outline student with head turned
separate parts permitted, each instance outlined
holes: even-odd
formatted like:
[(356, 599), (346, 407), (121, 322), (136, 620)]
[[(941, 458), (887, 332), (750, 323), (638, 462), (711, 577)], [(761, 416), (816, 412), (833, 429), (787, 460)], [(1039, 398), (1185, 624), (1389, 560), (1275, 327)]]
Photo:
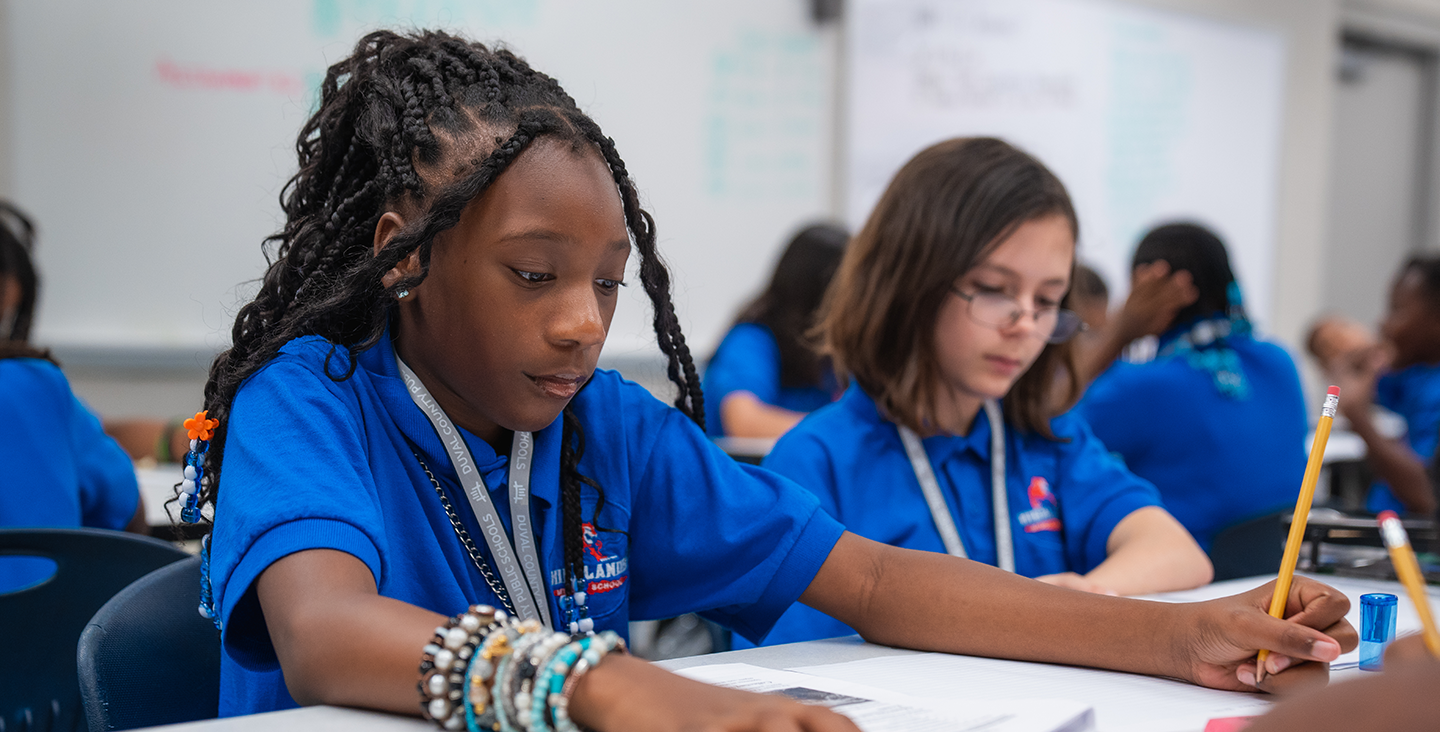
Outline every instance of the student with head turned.
[[(116, 443), (102, 431), (100, 421), (73, 395), (68, 381), (48, 352), (31, 346), (28, 341), (38, 289), (38, 278), (31, 257), (35, 230), (27, 217), (10, 203), (0, 202), (0, 527), (89, 527), (146, 532), (134, 466)], [(0, 591), (26, 585), (51, 574), (34, 560), (0, 559)]]
[(1208, 551), (1217, 532), (1233, 524), (1293, 506), (1305, 467), (1306, 408), (1296, 366), (1282, 346), (1254, 337), (1224, 243), (1215, 234), (1196, 224), (1178, 223), (1158, 227), (1144, 236), (1131, 260), (1136, 279), (1154, 267), (1187, 276), (1194, 289), (1191, 304), (1179, 310), (1159, 328), (1158, 355), (1146, 363), (1116, 362), (1094, 381), (1075, 411), (1086, 419), (1103, 444), (1123, 458), (1128, 468), (1156, 485), (1168, 509)]
[[(1378, 342), (1357, 324), (1338, 318), (1324, 318), (1312, 330), (1308, 346), (1328, 375), (1342, 390), (1340, 409), (1354, 431), (1367, 443), (1366, 460), (1379, 479), (1370, 492), (1366, 508), (1373, 512), (1388, 510), (1429, 515), (1437, 511), (1436, 487), (1431, 474), (1440, 441), (1440, 255), (1411, 257), (1400, 269), (1391, 287), (1387, 312), (1381, 324)], [(1402, 438), (1388, 436), (1378, 428), (1372, 412), (1375, 404), (1403, 416), (1408, 430)]]
[[(917, 153), (897, 174), (848, 250), (829, 293), (820, 325), (825, 349), (851, 384), (839, 402), (816, 412), (781, 439), (762, 464), (812, 490), (828, 512), (857, 534), (890, 545), (960, 555), (1059, 586), (1100, 593), (1135, 594), (1196, 587), (1210, 580), (1211, 564), (1180, 525), (1164, 510), (1153, 486), (1126, 470), (1074, 415), (1050, 416), (1049, 395), (1057, 378), (1071, 378), (1069, 341), (1081, 324), (1068, 305), (1078, 224), (1068, 194), (1055, 176), (1034, 158), (998, 139), (973, 138), (945, 141)], [(775, 643), (847, 634), (847, 626), (810, 608), (794, 607), (765, 641)]]
[(777, 438), (810, 412), (832, 401), (839, 390), (828, 361), (816, 353), (806, 334), (843, 253), (849, 233), (834, 224), (814, 224), (799, 231), (785, 249), (764, 292), (746, 306), (708, 364), (703, 382), (709, 408), (706, 421), (711, 436)]
[[(196, 443), (200, 502), (216, 505), (202, 598), (222, 629), (220, 712), (229, 715), (321, 703), (426, 714), (448, 729), (770, 730), (855, 731), (853, 724), (829, 710), (687, 680), (617, 651), (629, 621), (699, 612), (752, 638), (763, 637), (783, 608), (798, 599), (853, 624), (876, 643), (1094, 665), (1175, 676), (1222, 688), (1255, 689), (1255, 649), (1272, 648), (1290, 665), (1268, 689), (1324, 678), (1323, 663), (1356, 643), (1342, 593), (1299, 578), (1290, 595), (1299, 613), (1284, 621), (1267, 616), (1268, 588), (1211, 603), (1171, 605), (1063, 591), (960, 559), (887, 547), (846, 532), (809, 493), (773, 473), (732, 461), (705, 436), (698, 380), (673, 308), (654, 226), (613, 143), (555, 82), (513, 54), (438, 32), (376, 32), (328, 70), (317, 111), (299, 135), (299, 171), (288, 186), (278, 252), (256, 297), (237, 314), (234, 345), (213, 364), (205, 403), (219, 427)], [(673, 407), (597, 364), (633, 249), (678, 396)]]

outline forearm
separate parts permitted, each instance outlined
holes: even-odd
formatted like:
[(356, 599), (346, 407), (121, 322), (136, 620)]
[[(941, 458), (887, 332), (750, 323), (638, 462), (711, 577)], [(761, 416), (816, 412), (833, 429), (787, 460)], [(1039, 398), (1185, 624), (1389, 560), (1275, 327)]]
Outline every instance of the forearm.
[(1411, 512), (1429, 515), (1436, 511), (1436, 498), (1423, 462), (1403, 440), (1392, 439), (1380, 434), (1371, 417), (1367, 405), (1366, 409), (1347, 414), (1353, 431), (1362, 438), (1367, 447), (1366, 460), (1377, 476), (1388, 484), (1392, 492)]
[(326, 550), (314, 550), (283, 557), (262, 574), (257, 586), (269, 631), (291, 696), (302, 705), (325, 704), (370, 708), (413, 715), (420, 711), (416, 685), (422, 649), (446, 617), (375, 593), (373, 580), (364, 564), (347, 554)]
[(765, 403), (749, 392), (733, 392), (722, 399), (721, 412), (725, 434), (736, 437), (778, 438), (804, 418), (804, 414)]
[(1086, 387), (1116, 360), (1133, 339), (1118, 331), (1114, 326), (1105, 328), (1093, 338), (1076, 341), (1075, 357), (1076, 365), (1076, 374), (1082, 388)]
[[(868, 541), (847, 533), (801, 600), (852, 625), (866, 640), (884, 645), (963, 654), (1092, 666), (1144, 673), (1184, 676), (1173, 631), (1183, 611), (1182, 607), (1096, 595), (1057, 588), (974, 562), (935, 553), (912, 551), (870, 543), (868, 554), (855, 543)], [(840, 553), (868, 555), (869, 567), (838, 588), (825, 574)]]
[(1194, 588), (1210, 582), (1213, 577), (1213, 568), (1208, 558), (1181, 524), (1162, 509), (1153, 506), (1134, 511), (1113, 530), (1107, 559), (1085, 575), (1087, 579), (1120, 595), (1135, 595)]

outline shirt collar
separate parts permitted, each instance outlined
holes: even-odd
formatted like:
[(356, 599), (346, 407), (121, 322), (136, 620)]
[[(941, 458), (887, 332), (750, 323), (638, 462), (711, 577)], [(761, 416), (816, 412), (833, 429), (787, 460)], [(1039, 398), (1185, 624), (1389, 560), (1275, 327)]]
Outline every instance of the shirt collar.
[[(982, 460), (988, 460), (990, 453), (990, 426), (983, 409), (976, 416), (970, 434), (962, 436), (940, 434), (924, 438), (922, 442), (928, 455), (937, 462), (969, 450)], [(873, 398), (856, 383), (852, 382), (840, 399), (841, 403), (867, 421), (887, 425), (893, 429), (895, 424), (881, 415)]]

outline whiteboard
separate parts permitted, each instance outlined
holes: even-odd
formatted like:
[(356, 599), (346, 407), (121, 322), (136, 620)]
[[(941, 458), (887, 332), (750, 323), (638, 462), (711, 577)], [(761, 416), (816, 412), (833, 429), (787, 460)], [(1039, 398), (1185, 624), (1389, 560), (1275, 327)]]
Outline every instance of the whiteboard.
[[(488, 42), (500, 39), (558, 80), (616, 141), (649, 209), (656, 216), (661, 247), (675, 274), (677, 308), (697, 356), (706, 355), (744, 300), (759, 287), (784, 237), (804, 220), (827, 212), (831, 169), (833, 45), (808, 19), (806, 3), (742, 0), (703, 4), (660, 0), (138, 0), (8, 0), (14, 192), (40, 225), (38, 256), (44, 279), (35, 340), (56, 347), (187, 350), (204, 355), (226, 346), (235, 312), (253, 293), (264, 266), (259, 242), (281, 225), (277, 194), (296, 166), (294, 143), (327, 66), (347, 54), (360, 34), (377, 27), (443, 27)], [(612, 327), (606, 354), (656, 353), (649, 304), (638, 284), (626, 290)]]
[(1102, 273), (1116, 296), (1128, 291), (1130, 256), (1141, 235), (1156, 224), (1179, 219), (1195, 220), (1213, 228), (1226, 242), (1252, 316), (1263, 323), (1271, 315), (1285, 43), (1277, 32), (1099, 0), (851, 0), (846, 26), (848, 61), (846, 217), (856, 226), (864, 220), (895, 171), (916, 152), (934, 142), (956, 136), (998, 135), (1035, 155), (1058, 175), (1072, 195), (1080, 221), (1080, 257)]

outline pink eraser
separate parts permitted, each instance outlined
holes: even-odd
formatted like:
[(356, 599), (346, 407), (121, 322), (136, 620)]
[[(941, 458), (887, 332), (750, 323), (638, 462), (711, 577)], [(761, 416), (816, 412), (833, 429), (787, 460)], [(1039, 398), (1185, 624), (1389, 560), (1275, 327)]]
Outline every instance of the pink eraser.
[(1327, 391), (1327, 395), (1338, 396), (1340, 392), (1340, 388), (1336, 385), (1330, 385)]
[(1397, 513), (1391, 510), (1385, 510), (1377, 514), (1377, 523), (1382, 524), (1386, 521), (1392, 519), (1399, 519)]
[(1249, 716), (1238, 717), (1218, 718), (1209, 720), (1203, 732), (1237, 732), (1248, 726), (1255, 717)]

